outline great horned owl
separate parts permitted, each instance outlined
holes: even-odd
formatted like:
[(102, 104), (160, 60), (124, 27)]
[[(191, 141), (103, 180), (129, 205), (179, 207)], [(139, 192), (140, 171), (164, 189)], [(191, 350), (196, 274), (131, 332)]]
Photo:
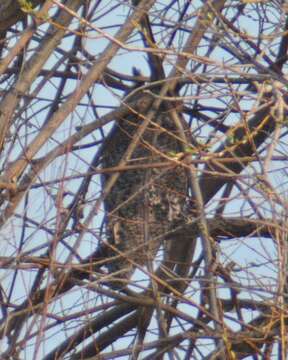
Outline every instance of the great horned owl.
[[(129, 278), (135, 267), (128, 262), (127, 257), (140, 265), (147, 265), (148, 260), (153, 260), (163, 240), (165, 234), (171, 229), (171, 225), (181, 214), (185, 201), (187, 182), (185, 170), (182, 166), (161, 169), (140, 167), (147, 164), (161, 162), (164, 158), (160, 153), (181, 152), (181, 143), (173, 121), (171, 120), (167, 111), (160, 109), (155, 117), (148, 126), (130, 160), (128, 165), (139, 165), (139, 169), (129, 170), (121, 173), (116, 183), (106, 198), (104, 204), (106, 215), (106, 240), (126, 255), (122, 257), (110, 251), (115, 257), (110, 264), (110, 270), (123, 272), (125, 278)], [(104, 148), (102, 166), (106, 168), (117, 166), (130, 143), (139, 125), (149, 110), (149, 105), (140, 115), (131, 114), (117, 122), (108, 137)], [(109, 175), (104, 175), (103, 180), (104, 184), (109, 179)]]

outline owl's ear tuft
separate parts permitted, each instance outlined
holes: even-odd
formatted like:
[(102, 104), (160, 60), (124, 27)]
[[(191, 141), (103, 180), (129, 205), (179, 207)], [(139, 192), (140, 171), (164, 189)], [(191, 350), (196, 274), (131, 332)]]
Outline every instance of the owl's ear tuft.
[(132, 68), (132, 72), (133, 76), (141, 76), (141, 71), (137, 68), (134, 66)]

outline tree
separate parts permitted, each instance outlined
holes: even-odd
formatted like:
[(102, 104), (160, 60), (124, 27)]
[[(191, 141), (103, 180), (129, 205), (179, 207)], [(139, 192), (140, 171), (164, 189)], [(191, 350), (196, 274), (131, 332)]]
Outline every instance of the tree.
[(287, 157), (287, 65), (288, 29), (287, 6), (283, 1), (157, 1), (81, 0), (13, 1), (6, 0), (0, 5), (1, 57), (0, 65), (1, 83), (0, 120), (1, 168), (0, 184), (1, 223), (1, 319), (2, 359), (167, 359), (200, 359), (287, 358)]

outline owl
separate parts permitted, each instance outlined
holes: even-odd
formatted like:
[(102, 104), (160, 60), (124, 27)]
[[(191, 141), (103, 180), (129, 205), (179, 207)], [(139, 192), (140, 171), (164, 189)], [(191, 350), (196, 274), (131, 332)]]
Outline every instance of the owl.
[[(104, 202), (106, 218), (105, 224), (106, 230), (106, 240), (122, 253), (120, 254), (110, 249), (109, 254), (110, 261), (108, 267), (110, 272), (117, 273), (121, 278), (129, 279), (135, 270), (135, 263), (140, 266), (146, 266), (153, 261), (160, 247), (163, 243), (165, 236), (175, 222), (181, 215), (185, 203), (187, 184), (187, 179), (185, 168), (171, 164), (170, 168), (153, 168), (153, 164), (164, 161), (163, 154), (167, 156), (170, 152), (181, 153), (181, 143), (174, 123), (165, 109), (160, 110), (150, 122), (139, 142), (128, 165), (134, 165), (133, 169), (122, 172)], [(134, 135), (150, 107), (148, 105), (145, 110), (138, 114), (132, 113), (124, 118), (118, 119), (108, 137), (103, 151), (102, 166), (106, 168), (117, 166), (128, 147)], [(104, 186), (109, 179), (109, 175), (105, 174), (102, 180)]]

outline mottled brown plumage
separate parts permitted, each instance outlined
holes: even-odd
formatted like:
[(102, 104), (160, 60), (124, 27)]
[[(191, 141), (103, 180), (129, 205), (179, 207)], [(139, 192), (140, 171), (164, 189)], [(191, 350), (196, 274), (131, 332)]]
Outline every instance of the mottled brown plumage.
[[(184, 206), (187, 184), (185, 169), (180, 166), (175, 167), (171, 163), (171, 168), (161, 169), (140, 169), (122, 172), (112, 190), (105, 199), (106, 223), (106, 235), (108, 242), (114, 245), (126, 255), (123, 257), (119, 256), (111, 262), (110, 270), (114, 271), (126, 269), (126, 277), (130, 276), (134, 268), (125, 257), (129, 258), (141, 265), (147, 265), (148, 260), (153, 260), (163, 240), (164, 234), (170, 230), (173, 223), (180, 216)], [(145, 164), (165, 160), (161, 153), (180, 152), (181, 146), (175, 126), (167, 113), (159, 111), (157, 115), (149, 125), (128, 164)], [(103, 168), (117, 166), (130, 143), (132, 138), (145, 115), (143, 112), (141, 116), (132, 114), (120, 120), (113, 128), (107, 140), (103, 155)], [(107, 174), (103, 179), (104, 183), (110, 178)]]

